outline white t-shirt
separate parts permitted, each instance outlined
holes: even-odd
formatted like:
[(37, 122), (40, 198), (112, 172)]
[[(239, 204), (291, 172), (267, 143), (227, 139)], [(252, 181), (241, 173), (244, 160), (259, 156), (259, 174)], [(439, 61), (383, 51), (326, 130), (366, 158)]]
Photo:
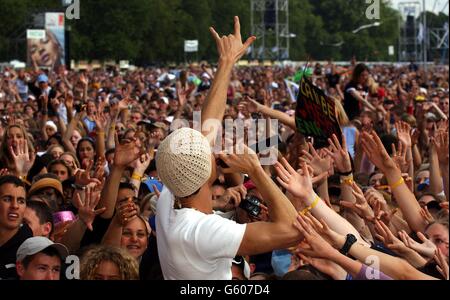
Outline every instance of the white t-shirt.
[(174, 209), (174, 197), (165, 186), (157, 203), (156, 231), (158, 251), (162, 272), (166, 280), (232, 280), (231, 270), (232, 260), (236, 255), (244, 235), (246, 226), (213, 214), (207, 215), (193, 209)]

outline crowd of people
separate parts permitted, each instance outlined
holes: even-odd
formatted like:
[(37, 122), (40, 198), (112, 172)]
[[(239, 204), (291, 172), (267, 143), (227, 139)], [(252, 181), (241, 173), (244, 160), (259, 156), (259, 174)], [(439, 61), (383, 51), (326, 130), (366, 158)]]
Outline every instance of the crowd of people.
[[(448, 279), (449, 157), (449, 73), (448, 66), (433, 66), (425, 70), (413, 63), (404, 66), (384, 65), (369, 66), (352, 60), (347, 66), (312, 64), (311, 72), (291, 67), (235, 67), (256, 37), (242, 41), (239, 20), (236, 16), (233, 33), (222, 37), (211, 27), (211, 33), (216, 42), (219, 56), (217, 64), (195, 64), (173, 68), (147, 68), (124, 73), (116, 68), (75, 72), (61, 68), (56, 72), (35, 68), (28, 70), (5, 69), (0, 75), (0, 279), (43, 280), (211, 280), (365, 280)], [(305, 75), (334, 102), (343, 137), (330, 136), (326, 147), (320, 148), (311, 137), (302, 136), (297, 130), (295, 117), (296, 101), (286, 79), (297, 80)], [(232, 138), (233, 148), (212, 151), (218, 140), (225, 140), (224, 120), (242, 120), (247, 133), (254, 119), (279, 121), (276, 128), (266, 127), (267, 136), (276, 132), (280, 141), (276, 148), (277, 158), (274, 164), (261, 166), (260, 159), (265, 153), (256, 150), (244, 139)], [(69, 271), (74, 260), (67, 257), (79, 257), (79, 275)], [(199, 125), (195, 114), (202, 116)]]

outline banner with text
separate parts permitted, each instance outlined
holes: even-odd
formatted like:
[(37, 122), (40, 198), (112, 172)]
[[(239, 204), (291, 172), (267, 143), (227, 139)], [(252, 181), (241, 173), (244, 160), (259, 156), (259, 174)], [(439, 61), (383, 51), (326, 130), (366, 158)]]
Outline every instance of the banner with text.
[(336, 112), (334, 100), (326, 96), (322, 90), (313, 85), (311, 81), (304, 76), (303, 75), (300, 85), (297, 101), (296, 114), (295, 114), (297, 130), (306, 137), (314, 137), (314, 147), (317, 149), (329, 146), (328, 139), (335, 133), (341, 143), (342, 135), (340, 127), (336, 117)]

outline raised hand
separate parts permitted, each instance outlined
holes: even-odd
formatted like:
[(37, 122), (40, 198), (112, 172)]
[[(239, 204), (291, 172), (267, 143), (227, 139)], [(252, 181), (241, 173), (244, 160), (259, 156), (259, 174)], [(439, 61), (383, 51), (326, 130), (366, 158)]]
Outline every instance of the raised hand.
[(67, 110), (71, 110), (73, 109), (73, 105), (74, 99), (73, 94), (70, 90), (69, 92), (66, 92), (65, 95), (64, 102), (67, 109)]
[(130, 198), (125, 201), (120, 202), (116, 207), (116, 213), (114, 217), (118, 223), (124, 226), (131, 220), (137, 217), (138, 215), (138, 208), (136, 204), (134, 203), (132, 198)]
[(403, 173), (407, 172), (409, 167), (408, 162), (406, 158), (407, 152), (407, 148), (402, 141), (399, 141), (398, 146), (398, 150), (396, 149), (395, 144), (392, 144), (392, 158), (397, 166)]
[(95, 121), (96, 127), (97, 132), (104, 132), (108, 122), (106, 117), (103, 112), (104, 111), (101, 111), (93, 117), (94, 121)]
[(397, 132), (397, 135), (399, 140), (405, 147), (406, 148), (411, 148), (412, 144), (411, 135), (411, 127), (408, 123), (401, 121), (395, 123), (395, 127)]
[(352, 210), (362, 218), (368, 220), (369, 220), (373, 219), (374, 215), (373, 211), (369, 205), (362, 191), (359, 187), (355, 182), (353, 182), (351, 187), (353, 188), (352, 192), (356, 199), (356, 203), (351, 202), (347, 201), (341, 201), (340, 204), (345, 207)]
[(91, 160), (87, 162), (86, 170), (78, 169), (75, 172), (75, 183), (82, 186), (85, 186), (91, 183), (93, 183), (100, 184), (101, 182), (99, 179), (95, 178), (91, 178), (90, 174), (94, 164), (94, 160)]
[(375, 229), (376, 235), (375, 233), (376, 238), (382, 242), (385, 246), (396, 253), (400, 255), (407, 253), (409, 250), (405, 243), (403, 242), (394, 235), (391, 231), (388, 226), (383, 223), (382, 221), (376, 220), (375, 223)]
[(449, 162), (449, 136), (448, 131), (441, 131), (437, 133), (435, 137), (431, 139), (431, 141), (437, 154), (438, 158), (439, 164), (448, 168)]
[(447, 280), (449, 280), (449, 265), (447, 260), (440, 249), (438, 248), (437, 247), (434, 257), (434, 259), (437, 264), (437, 266), (436, 267), (440, 274)]
[(134, 168), (134, 172), (138, 173), (139, 175), (143, 175), (147, 169), (154, 157), (153, 151), (150, 153), (143, 154), (132, 163), (132, 167)]
[(302, 150), (302, 152), (303, 156), (299, 158), (299, 160), (304, 162), (311, 166), (313, 168), (314, 172), (313, 172), (315, 176), (317, 176), (323, 173), (327, 173), (327, 175), (330, 175), (331, 164), (331, 160), (330, 156), (322, 157), (320, 156), (314, 148), (312, 143), (308, 143), (309, 148), (309, 152)]
[(224, 174), (231, 173), (235, 173), (252, 174), (255, 170), (261, 166), (257, 154), (253, 150), (242, 144), (238, 147), (242, 147), (238, 152), (243, 154), (233, 154), (238, 151), (234, 151), (234, 153), (228, 155), (224, 153), (220, 153), (219, 157), (224, 163), (228, 165), (228, 168), (223, 168), (222, 171)]
[(330, 229), (327, 223), (322, 219), (318, 220), (309, 212), (305, 214), (305, 219), (314, 229), (317, 232), (330, 243), (333, 247), (338, 249), (342, 247), (345, 241), (345, 237), (341, 235)]
[(296, 172), (284, 157), (280, 162), (275, 163), (275, 169), (278, 175), (277, 180), (281, 185), (284, 188), (290, 193), (296, 197), (306, 200), (306, 199), (310, 198), (313, 193), (312, 183), (312, 179), (308, 170), (306, 163), (302, 163), (302, 172)]
[(417, 232), (417, 235), (422, 242), (422, 244), (419, 243), (412, 239), (406, 232), (402, 231), (404, 233), (400, 235), (400, 237), (405, 244), (405, 245), (414, 250), (420, 254), (426, 257), (431, 259), (434, 255), (437, 247), (436, 247), (434, 243), (427, 239), (421, 232)]
[(389, 155), (385, 149), (380, 139), (376, 133), (372, 131), (371, 133), (363, 132), (361, 135), (361, 143), (364, 151), (367, 155), (370, 161), (384, 173), (388, 172), (389, 170), (397, 168), (395, 163)]
[(29, 151), (28, 144), (27, 140), (19, 140), (16, 151), (11, 145), (9, 148), (9, 150), (14, 162), (16, 176), (26, 176), (32, 167), (35, 159), (35, 155)]
[(137, 146), (137, 142), (135, 138), (131, 140), (126, 140), (121, 144), (119, 141), (117, 133), (115, 133), (115, 146), (116, 144), (114, 159), (114, 166), (125, 167), (141, 156), (144, 152), (143, 149)]
[(335, 165), (338, 172), (345, 173), (351, 172), (352, 170), (351, 162), (349, 154), (347, 150), (346, 142), (344, 134), (342, 137), (342, 146), (339, 142), (338, 138), (333, 133), (332, 139), (327, 139), (330, 145), (331, 151), (325, 147), (324, 149), (329, 155), (333, 160)]
[(315, 231), (311, 225), (306, 221), (305, 216), (299, 215), (293, 225), (294, 225), (303, 236), (310, 247), (310, 249), (300, 247), (296, 250), (300, 253), (309, 257), (318, 258), (328, 258), (334, 254), (338, 251), (335, 249)]
[(425, 206), (421, 208), (420, 213), (421, 215), (428, 224), (435, 222), (435, 220), (433, 216), (431, 214), (426, 206)]
[(92, 225), (97, 215), (101, 215), (106, 209), (105, 207), (99, 209), (95, 209), (100, 199), (100, 194), (96, 194), (95, 196), (91, 189), (92, 188), (87, 187), (85, 191), (84, 204), (79, 194), (76, 194), (76, 203), (78, 210), (78, 216), (81, 221), (85, 224), (90, 231), (93, 231), (93, 227)]
[(234, 19), (234, 33), (227, 36), (220, 37), (213, 27), (210, 27), (210, 31), (216, 42), (217, 50), (221, 61), (225, 60), (229, 62), (235, 63), (245, 54), (247, 50), (250, 46), (257, 38), (253, 36), (248, 38), (245, 43), (242, 43), (241, 31), (239, 17), (236, 16)]
[(89, 84), (89, 79), (83, 74), (81, 74), (79, 78), (79, 80), (83, 85), (83, 86), (87, 87)]
[(245, 197), (247, 195), (247, 191), (245, 187), (243, 185), (239, 185), (239, 186), (228, 188), (222, 196), (215, 200), (216, 204), (221, 210), (226, 212), (234, 209), (238, 207), (241, 202)]

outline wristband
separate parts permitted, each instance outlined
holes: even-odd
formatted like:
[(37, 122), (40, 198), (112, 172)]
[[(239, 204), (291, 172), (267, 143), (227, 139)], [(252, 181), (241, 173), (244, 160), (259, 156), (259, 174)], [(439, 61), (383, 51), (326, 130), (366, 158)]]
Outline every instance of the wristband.
[(351, 176), (341, 176), (341, 181), (340, 179), (341, 184), (352, 185), (354, 181), (353, 180), (353, 175), (349, 175)]
[(26, 176), (19, 176), (18, 178), (23, 182), (29, 186), (31, 186), (31, 184), (26, 178)]
[(353, 172), (353, 170), (351, 170), (347, 172), (337, 172), (338, 175), (343, 176), (348, 176), (352, 174)]
[(141, 179), (144, 177), (136, 173), (133, 173), (131, 177), (131, 178), (136, 180), (141, 181)]
[(404, 180), (402, 176), (397, 182), (392, 185), (391, 186), (391, 190), (392, 190), (398, 187), (404, 183), (406, 182)]
[(306, 208), (299, 212), (299, 214), (304, 215), (308, 212), (312, 210), (312, 209), (316, 207), (319, 202), (320, 198), (318, 195), (316, 195), (314, 200), (312, 204)]

